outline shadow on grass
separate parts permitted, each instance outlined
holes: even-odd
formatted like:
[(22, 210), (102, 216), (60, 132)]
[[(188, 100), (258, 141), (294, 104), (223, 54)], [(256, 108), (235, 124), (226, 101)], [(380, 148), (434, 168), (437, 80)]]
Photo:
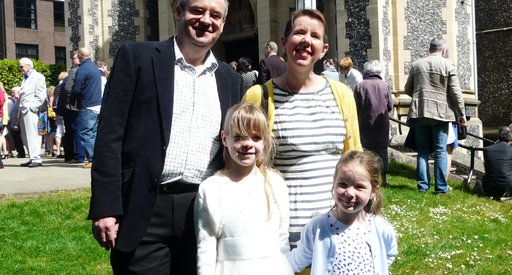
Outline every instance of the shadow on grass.
[(413, 168), (405, 164), (400, 163), (393, 161), (392, 160), (389, 164), (389, 169), (388, 174), (390, 174), (396, 176), (404, 177), (412, 180), (416, 180), (416, 170)]

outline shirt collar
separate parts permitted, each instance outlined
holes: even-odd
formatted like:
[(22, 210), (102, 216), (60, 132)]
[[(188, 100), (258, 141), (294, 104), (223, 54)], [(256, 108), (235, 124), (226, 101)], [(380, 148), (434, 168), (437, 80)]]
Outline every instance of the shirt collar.
[[(192, 68), (195, 73), (195, 68), (191, 65), (187, 63), (184, 57), (177, 44), (176, 39), (175, 37), (173, 40), (175, 52), (176, 64), (182, 69), (186, 69), (190, 70)], [(210, 49), (207, 54), (207, 57), (203, 65), (204, 70), (203, 73), (205, 72), (209, 72), (211, 73), (215, 71), (218, 67), (218, 63)]]

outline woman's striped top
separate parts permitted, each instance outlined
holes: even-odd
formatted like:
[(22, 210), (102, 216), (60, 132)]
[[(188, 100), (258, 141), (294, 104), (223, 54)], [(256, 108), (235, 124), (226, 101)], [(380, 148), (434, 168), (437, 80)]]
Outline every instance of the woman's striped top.
[(311, 218), (321, 213), (327, 212), (333, 205), (331, 192), (335, 167), (343, 149), (346, 132), (345, 126), (332, 92), (326, 81), (325, 87), (317, 91), (292, 94), (274, 85), (275, 119), (273, 129), (273, 134), (277, 144), (274, 166), (281, 172), (288, 186), (290, 203), (290, 244), (295, 247), (303, 227)]

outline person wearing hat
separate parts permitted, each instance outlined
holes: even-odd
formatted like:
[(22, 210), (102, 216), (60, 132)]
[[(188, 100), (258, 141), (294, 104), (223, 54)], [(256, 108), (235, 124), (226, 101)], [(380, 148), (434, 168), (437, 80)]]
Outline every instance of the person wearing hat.
[(464, 101), (455, 67), (453, 63), (445, 57), (447, 53), (447, 44), (443, 39), (435, 38), (430, 42), (429, 55), (412, 63), (410, 71), (404, 90), (412, 99), (409, 109), (408, 120), (408, 125), (416, 129), (415, 141), (417, 148), (417, 187), (419, 192), (426, 192), (430, 187), (430, 177), (428, 160), (430, 146), (434, 147), (434, 163), (435, 195), (446, 194), (448, 190), (447, 177), (447, 165), (446, 146), (448, 134), (448, 126), (450, 122), (458, 122), (461, 126), (465, 124), (465, 118)]

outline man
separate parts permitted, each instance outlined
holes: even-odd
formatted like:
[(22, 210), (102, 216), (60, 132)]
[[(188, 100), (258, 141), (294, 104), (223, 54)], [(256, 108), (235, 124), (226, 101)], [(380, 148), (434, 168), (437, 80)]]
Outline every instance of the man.
[(64, 121), (64, 126), (66, 130), (63, 138), (64, 158), (65, 162), (70, 164), (79, 163), (83, 163), (85, 158), (85, 153), (82, 145), (80, 141), (78, 120), (77, 120), (79, 108), (79, 103), (76, 95), (71, 93), (74, 81), (80, 62), (78, 56), (78, 51), (74, 51), (72, 55), (71, 68), (68, 73), (68, 76), (63, 79), (59, 93), (59, 98), (57, 110), (62, 110), (62, 114)]
[(444, 57), (447, 51), (447, 45), (444, 40), (436, 38), (430, 42), (429, 55), (412, 63), (410, 72), (404, 90), (412, 99), (409, 109), (408, 120), (409, 125), (415, 128), (415, 141), (417, 148), (417, 187), (420, 192), (426, 192), (430, 187), (430, 179), (428, 157), (430, 148), (434, 148), (434, 166), (435, 194), (446, 194), (448, 190), (447, 179), (447, 166), (446, 147), (449, 121), (458, 121), (461, 126), (465, 124), (464, 102), (455, 67), (451, 61)]
[(111, 263), (115, 274), (137, 273), (142, 274), (196, 274), (196, 247), (192, 217), (194, 200), (198, 185), (222, 165), (222, 146), (219, 135), (227, 109), (240, 101), (243, 91), (243, 84), (240, 75), (215, 58), (210, 50), (222, 32), (227, 14), (227, 0), (180, 0), (176, 8), (177, 35), (169, 40), (160, 42), (127, 43), (119, 49), (108, 81), (103, 100), (92, 170), (92, 193), (89, 216), (93, 221), (93, 234), (101, 246), (111, 250)]
[(287, 64), (282, 58), (277, 55), (278, 47), (276, 43), (272, 41), (268, 41), (265, 45), (264, 50), (264, 54), (265, 58), (260, 61), (260, 72), (258, 78), (258, 83), (262, 84), (269, 80), (269, 79), (279, 77), (287, 71)]
[(339, 80), (344, 83), (351, 88), (352, 92), (355, 88), (355, 86), (363, 80), (362, 74), (357, 70), (353, 67), (353, 63), (350, 57), (345, 57), (340, 61), (339, 66), (340, 72), (340, 76)]
[(102, 89), (101, 72), (91, 59), (91, 51), (86, 48), (80, 48), (78, 52), (78, 57), (80, 64), (76, 72), (76, 74), (72, 88), (72, 93), (79, 98), (80, 106), (77, 119), (78, 129), (81, 144), (88, 159), (88, 162), (83, 165), (83, 168), (91, 168), (92, 164), (98, 121), (98, 115), (100, 111), (102, 96)]
[(512, 128), (504, 126), (498, 130), (498, 142), (495, 144), (484, 148), (483, 152), (484, 154), (484, 160), (485, 174), (482, 180), (482, 186), (486, 195), (491, 197), (495, 200), (500, 200), (501, 197), (506, 196), (512, 196)]
[(47, 97), (45, 77), (34, 69), (33, 62), (28, 58), (24, 57), (19, 60), (19, 68), (23, 75), (22, 82), (19, 95), (20, 95), (19, 116), (20, 127), (22, 134), (22, 138), (26, 146), (30, 160), (28, 162), (20, 164), (20, 166), (33, 168), (42, 166), (41, 149), (42, 138), (38, 132), (38, 127), (39, 113), (42, 107), (45, 106)]
[(382, 67), (378, 60), (372, 60), (364, 63), (364, 70), (363, 81), (355, 86), (354, 95), (357, 108), (361, 142), (364, 149), (372, 151), (380, 157), (383, 163), (381, 178), (382, 185), (387, 187), (387, 173), (389, 169), (388, 162), (389, 130), (389, 113), (392, 109), (393, 105), (392, 98), (389, 86), (381, 77)]

